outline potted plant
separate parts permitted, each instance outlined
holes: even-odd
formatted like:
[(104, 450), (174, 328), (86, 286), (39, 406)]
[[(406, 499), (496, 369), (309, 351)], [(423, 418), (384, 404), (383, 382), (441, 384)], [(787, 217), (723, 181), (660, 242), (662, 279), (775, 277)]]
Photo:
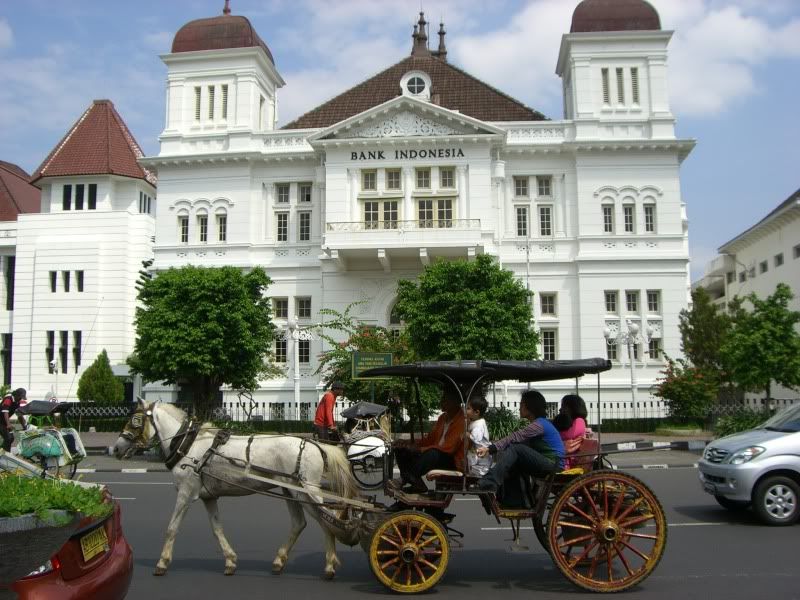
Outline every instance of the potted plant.
[(6, 472), (0, 472), (0, 545), (3, 549), (3, 556), (0, 565), (0, 598), (3, 593), (2, 589), (18, 579), (27, 575), (51, 558), (73, 533), (85, 516), (99, 517), (107, 515), (113, 508), (112, 504), (106, 501), (102, 488), (81, 485), (70, 481), (32, 477), (26, 472)]

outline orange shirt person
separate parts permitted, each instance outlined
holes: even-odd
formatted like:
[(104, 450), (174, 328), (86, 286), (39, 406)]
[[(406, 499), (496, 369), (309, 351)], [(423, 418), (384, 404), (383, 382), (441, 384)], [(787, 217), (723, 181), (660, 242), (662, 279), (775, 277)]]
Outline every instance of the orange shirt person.
[(403, 439), (395, 443), (395, 455), (402, 479), (409, 492), (420, 494), (428, 490), (422, 478), (428, 472), (434, 469), (455, 469), (463, 471), (465, 467), (465, 439), (466, 421), (459, 397), (453, 390), (448, 390), (443, 393), (440, 405), (442, 413), (431, 432), (415, 443)]
[(328, 440), (336, 438), (336, 424), (334, 418), (334, 408), (337, 398), (343, 395), (344, 387), (341, 382), (336, 381), (331, 384), (331, 389), (323, 394), (316, 411), (313, 426), (320, 440)]

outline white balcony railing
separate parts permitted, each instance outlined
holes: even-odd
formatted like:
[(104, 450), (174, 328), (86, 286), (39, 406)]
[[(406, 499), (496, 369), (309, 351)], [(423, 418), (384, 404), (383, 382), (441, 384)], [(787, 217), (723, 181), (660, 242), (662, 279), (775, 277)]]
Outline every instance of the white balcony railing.
[(480, 219), (424, 219), (422, 220), (371, 221), (343, 222), (333, 222), (327, 223), (326, 228), (328, 232), (377, 232), (381, 230), (394, 231), (421, 231), (437, 229), (466, 230), (480, 230)]

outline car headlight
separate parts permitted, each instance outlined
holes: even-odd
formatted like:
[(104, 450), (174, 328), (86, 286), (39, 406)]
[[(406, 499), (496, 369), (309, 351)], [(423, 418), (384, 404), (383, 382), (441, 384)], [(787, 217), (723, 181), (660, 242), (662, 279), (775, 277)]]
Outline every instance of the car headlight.
[(754, 458), (765, 452), (765, 448), (758, 446), (751, 446), (737, 451), (733, 454), (728, 462), (731, 464), (736, 465), (742, 464), (748, 462)]

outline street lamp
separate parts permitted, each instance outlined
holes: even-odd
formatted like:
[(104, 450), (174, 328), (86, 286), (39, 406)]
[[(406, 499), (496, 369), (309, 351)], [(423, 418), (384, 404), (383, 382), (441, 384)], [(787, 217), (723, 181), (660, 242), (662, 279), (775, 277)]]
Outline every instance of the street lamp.
[(641, 334), (639, 324), (627, 318), (625, 322), (627, 330), (623, 332), (614, 324), (608, 325), (604, 328), (603, 333), (606, 343), (610, 346), (614, 346), (620, 343), (625, 344), (627, 348), (628, 358), (630, 365), (631, 395), (632, 407), (635, 419), (637, 416), (637, 406), (636, 402), (637, 388), (637, 383), (634, 359), (634, 347), (638, 342), (648, 343), (653, 333), (652, 327), (648, 326), (643, 334)]
[(287, 325), (291, 339), (293, 340), (293, 370), (294, 392), (294, 406), (295, 410), (299, 411), (300, 397), (300, 380), (299, 341), (311, 341), (313, 337), (308, 327), (303, 327), (299, 325), (297, 315), (288, 320)]

